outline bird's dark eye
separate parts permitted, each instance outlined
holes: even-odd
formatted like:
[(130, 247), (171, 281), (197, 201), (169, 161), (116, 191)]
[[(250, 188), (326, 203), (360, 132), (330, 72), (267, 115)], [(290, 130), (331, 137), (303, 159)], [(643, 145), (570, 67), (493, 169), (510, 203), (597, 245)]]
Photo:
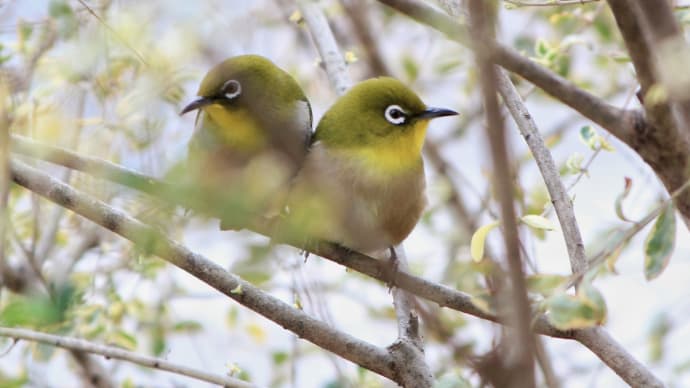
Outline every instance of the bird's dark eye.
[(387, 121), (395, 125), (399, 125), (405, 123), (407, 116), (404, 110), (400, 106), (396, 105), (390, 105), (385, 109), (384, 115)]
[(238, 81), (234, 80), (229, 80), (225, 82), (222, 88), (222, 95), (227, 99), (233, 99), (240, 95), (242, 90), (241, 85)]

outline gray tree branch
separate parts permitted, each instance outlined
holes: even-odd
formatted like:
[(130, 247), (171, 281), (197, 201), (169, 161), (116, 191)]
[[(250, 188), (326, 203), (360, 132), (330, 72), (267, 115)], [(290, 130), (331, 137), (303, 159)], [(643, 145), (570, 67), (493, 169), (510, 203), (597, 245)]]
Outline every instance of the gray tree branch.
[[(103, 356), (109, 359), (118, 359), (151, 368), (163, 370), (229, 388), (256, 388), (256, 386), (241, 380), (225, 376), (217, 375), (185, 366), (176, 364), (163, 359), (139, 355), (139, 354), (114, 347), (101, 345), (77, 338), (48, 334), (24, 329), (0, 327), (0, 336), (4, 337), (41, 343), (69, 350), (75, 354), (75, 358), (81, 358), (86, 354), (91, 354)], [(88, 381), (95, 386), (103, 386), (98, 382), (94, 382), (90, 376)], [(87, 359), (83, 359), (84, 363), (91, 362)]]
[[(414, 296), (398, 286), (391, 289), (398, 330), (398, 340), (387, 349), (398, 365), (405, 365), (405, 368), (397, 370), (397, 380), (403, 387), (416, 388), (430, 388), (433, 384), (433, 377), (424, 357), (424, 344), (420, 334), (418, 317), (413, 308), (414, 304)], [(325, 64), (325, 68), (330, 81), (338, 96), (342, 95), (350, 88), (352, 83), (347, 72), (347, 67), (325, 15), (319, 7), (317, 2), (310, 0), (300, 0), (298, 3), (308, 26), (315, 44)], [(407, 258), (402, 244), (396, 247), (391, 247), (396, 251), (397, 261), (397, 271), (407, 272), (408, 268)], [(362, 34), (366, 40), (366, 34), (363, 29)], [(358, 20), (363, 24), (365, 20)]]
[(511, 115), (530, 150), (542, 175), (561, 226), (569, 256), (572, 273), (586, 272), (587, 268), (587, 261), (582, 238), (574, 213), (573, 204), (561, 179), (556, 165), (550, 152), (546, 146), (534, 120), (526, 108), (519, 93), (507, 75), (502, 71), (498, 71), (498, 89)]
[(86, 195), (69, 186), (17, 161), (12, 161), (11, 168), (13, 179), (16, 183), (92, 221), (133, 242), (145, 251), (156, 255), (191, 274), (239, 303), (253, 310), (307, 340), (363, 367), (395, 381), (397, 370), (405, 365), (397, 365), (388, 352), (337, 330), (317, 320), (284, 302), (264, 292), (202, 256), (192, 252), (183, 246), (161, 234), (158, 230), (114, 209), (102, 202)]
[[(617, 108), (566, 80), (544, 67), (521, 55), (513, 49), (499, 43), (485, 42), (489, 46), (493, 46), (493, 62), (524, 78), (610, 132), (637, 152), (653, 169), (661, 179), (667, 190), (671, 192), (679, 188), (690, 175), (690, 142), (675, 132), (660, 130), (648, 122), (640, 110), (629, 110)], [(468, 45), (466, 27), (448, 16), (417, 0), (378, 0), (421, 23), (429, 26), (447, 35), (449, 39)], [(690, 228), (690, 193), (686, 192), (676, 203), (686, 225)]]
[(309, 28), (314, 43), (320, 55), (324, 62), (325, 68), (330, 81), (334, 88), (337, 95), (339, 96), (345, 93), (352, 83), (347, 73), (347, 68), (346, 64), (328, 24), (328, 20), (319, 7), (318, 2), (313, 0), (297, 0), (304, 19)]
[[(391, 283), (419, 297), (437, 303), (440, 307), (445, 307), (483, 319), (504, 324), (496, 315), (486, 311), (474, 304), (471, 296), (447, 286), (429, 281), (400, 271), (393, 280), (388, 277), (380, 261), (358, 253), (345, 250), (332, 244), (319, 243), (312, 246), (304, 246), (303, 242), (292, 242), (294, 246), (308, 251), (383, 282)], [(70, 151), (38, 143), (13, 134), (12, 139), (12, 151), (38, 158), (70, 168), (76, 169), (131, 188), (148, 193), (168, 202), (195, 209), (198, 204), (183, 201), (187, 196), (177, 194), (181, 190), (172, 185), (161, 182), (155, 178), (129, 170), (112, 163), (95, 158), (83, 157)], [(615, 371), (621, 360), (615, 357), (625, 353), (625, 362), (634, 366), (639, 364), (622, 346), (614, 341), (608, 341), (615, 351), (604, 351), (595, 347), (589, 347), (603, 362)], [(556, 338), (575, 339), (579, 330), (560, 330), (551, 325), (545, 316), (539, 315), (532, 320), (532, 328), (537, 333)], [(651, 387), (661, 386), (659, 381), (647, 368), (642, 367), (629, 371), (622, 371), (626, 376), (642, 376), (641, 380), (625, 381), (632, 385), (642, 382)], [(268, 235), (270, 227), (263, 230), (256, 228), (256, 232)]]
[(495, 188), (497, 198), (501, 209), (500, 217), (508, 266), (509, 282), (507, 288), (502, 280), (500, 290), (501, 303), (506, 306), (499, 306), (500, 310), (505, 311), (507, 319), (515, 325), (516, 331), (502, 339), (515, 354), (514, 359), (506, 352), (500, 356), (510, 376), (510, 387), (521, 388), (535, 388), (534, 358), (534, 340), (530, 322), (532, 316), (524, 274), (517, 222), (515, 211), (511, 169), (504, 125), (497, 97), (497, 72), (490, 59), (491, 51), (485, 49), (484, 42), (494, 38), (494, 16), (491, 4), (481, 0), (469, 0), (469, 11), (472, 28), (470, 32), (472, 38), (476, 64), (480, 72), (479, 77), (487, 128), (485, 135), (490, 147), (493, 164), (492, 184)]

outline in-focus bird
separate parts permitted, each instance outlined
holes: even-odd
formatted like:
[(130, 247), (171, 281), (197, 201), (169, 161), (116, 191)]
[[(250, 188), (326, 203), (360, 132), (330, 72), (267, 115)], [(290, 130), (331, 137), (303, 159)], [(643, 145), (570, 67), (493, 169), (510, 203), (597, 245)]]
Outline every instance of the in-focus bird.
[(453, 110), (427, 107), (417, 95), (401, 82), (392, 78), (383, 77), (366, 80), (356, 85), (334, 103), (321, 119), (313, 136), (308, 154), (295, 180), (288, 199), (287, 233), (298, 233), (289, 237), (330, 241), (360, 252), (373, 253), (399, 244), (408, 236), (420, 218), (426, 204), (424, 167), (422, 156), (422, 149), (429, 120), (439, 117), (458, 114)]
[(240, 229), (284, 200), (289, 181), (294, 177), (306, 155), (311, 134), (312, 118), (311, 106), (302, 89), (293, 77), (266, 58), (255, 55), (243, 55), (230, 58), (217, 65), (206, 74), (197, 93), (199, 97), (184, 108), (181, 114), (197, 110), (196, 129), (190, 141), (186, 171), (192, 183), (199, 187), (200, 202), (211, 211), (220, 210), (221, 214), (213, 213), (221, 218), (221, 229)]

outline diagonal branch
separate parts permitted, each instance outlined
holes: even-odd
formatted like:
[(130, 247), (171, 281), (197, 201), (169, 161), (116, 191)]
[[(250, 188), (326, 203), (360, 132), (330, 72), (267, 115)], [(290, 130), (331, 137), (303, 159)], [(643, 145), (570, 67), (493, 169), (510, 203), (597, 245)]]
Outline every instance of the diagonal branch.
[[(504, 323), (497, 316), (478, 307), (471, 296), (447, 286), (426, 280), (401, 271), (396, 274), (395, 279), (389, 278), (382, 262), (359, 253), (350, 251), (331, 244), (318, 243), (314, 246), (305, 246), (300, 242), (290, 243), (296, 247), (305, 250), (371, 277), (403, 289), (419, 297), (437, 303), (440, 307), (445, 307), (493, 322)], [(179, 190), (173, 186), (159, 181), (155, 178), (126, 169), (112, 163), (95, 158), (84, 158), (73, 152), (31, 141), (13, 134), (12, 139), (13, 150), (26, 155), (41, 158), (47, 161), (83, 171), (119, 184), (157, 196), (162, 200), (195, 209), (193, 203), (179, 202), (187, 197), (178, 195)], [(608, 348), (601, 349), (593, 344), (592, 338), (588, 346), (604, 363), (610, 367), (631, 385), (655, 387), (662, 387), (658, 379), (619, 344), (610, 339), (606, 341)], [(560, 330), (551, 325), (544, 315), (534, 317), (532, 328), (537, 333), (556, 338), (575, 339), (584, 330)], [(268, 235), (269, 227), (262, 231), (257, 228), (256, 232)]]
[(87, 353), (103, 356), (108, 359), (117, 359), (148, 367), (176, 373), (184, 376), (229, 388), (255, 388), (256, 386), (241, 380), (230, 377), (217, 375), (185, 366), (176, 364), (163, 359), (145, 356), (118, 348), (96, 344), (82, 339), (60, 336), (23, 329), (15, 328), (0, 327), (0, 336), (11, 338), (15, 340), (24, 340), (36, 342), (70, 350), (82, 356)]
[[(634, 118), (634, 112), (618, 108), (607, 103), (603, 100), (580, 88), (546, 68), (523, 56), (515, 50), (499, 43), (494, 43), (486, 49), (493, 49), (491, 56), (493, 62), (519, 75), (540, 88), (553, 97), (574, 109), (584, 116), (608, 130), (624, 142), (629, 143), (633, 134), (632, 128), (630, 124)], [(417, 0), (378, 0), (382, 3), (410, 17), (420, 23), (425, 24), (445, 34), (448, 38), (469, 47), (466, 26), (452, 18)]]
[(309, 27), (312, 37), (320, 55), (324, 62), (325, 68), (330, 81), (334, 88), (337, 95), (342, 95), (350, 87), (352, 82), (347, 74), (347, 67), (343, 57), (338, 48), (337, 44), (328, 24), (328, 20), (319, 7), (318, 3), (313, 0), (299, 0), (298, 3), (303, 15), (305, 21)]
[(498, 103), (497, 92), (497, 70), (490, 61), (490, 51), (484, 42), (494, 39), (494, 18), (490, 3), (486, 3), (482, 0), (469, 0), (469, 10), (472, 27), (471, 33), (476, 64), (480, 72), (479, 79), (486, 118), (487, 129), (485, 134), (490, 146), (493, 164), (493, 184), (500, 207), (504, 242), (508, 265), (509, 287), (501, 286), (503, 303), (508, 303), (512, 308), (506, 308), (508, 320), (516, 326), (516, 333), (503, 339), (516, 351), (515, 360), (503, 355), (505, 366), (512, 377), (510, 386), (530, 388), (535, 386), (534, 362), (534, 341), (530, 323), (531, 312), (523, 269), (518, 232), (517, 219), (514, 206), (514, 196), (511, 175), (511, 170), (504, 124)]
[(190, 251), (185, 247), (165, 236), (156, 229), (112, 208), (104, 203), (76, 190), (71, 187), (19, 162), (13, 161), (11, 165), (13, 180), (18, 184), (88, 219), (137, 244), (142, 249), (158, 256), (189, 273), (241, 304), (253, 310), (307, 340), (363, 367), (391, 379), (395, 377), (391, 356), (384, 350), (333, 328), (280, 300), (266, 293), (202, 256)]
[[(499, 72), (499, 90), (503, 99), (533, 155), (545, 182), (561, 225), (569, 255), (574, 280), (571, 284), (576, 285), (587, 271), (588, 267), (595, 263), (589, 263), (585, 255), (584, 246), (571, 201), (561, 180), (551, 154), (543, 141), (534, 121), (524, 105), (519, 94), (506, 74)], [(656, 387), (663, 386), (654, 376), (647, 372), (646, 368), (629, 354), (601, 327), (577, 330), (575, 338), (599, 356), (605, 354), (611, 358), (611, 363), (606, 363), (628, 383), (635, 386)]]
[(561, 226), (569, 256), (572, 273), (586, 272), (587, 268), (587, 262), (582, 237), (574, 213), (573, 204), (561, 179), (556, 165), (550, 152), (546, 146), (531, 115), (526, 108), (519, 93), (507, 75), (502, 71), (498, 71), (498, 89), (506, 105), (531, 152), (542, 175)]
[[(676, 190), (687, 180), (690, 163), (690, 141), (676, 131), (659, 130), (648, 122), (641, 111), (616, 108), (588, 92), (581, 89), (544, 67), (522, 56), (513, 49), (497, 43), (493, 43), (493, 62), (519, 75), (607, 130), (634, 150), (652, 167), (669, 192)], [(416, 0), (378, 0), (423, 24), (428, 25), (447, 35), (450, 39), (468, 46), (466, 27), (444, 14)], [(676, 204), (683, 217), (685, 223), (690, 229), (690, 193), (684, 193)]]

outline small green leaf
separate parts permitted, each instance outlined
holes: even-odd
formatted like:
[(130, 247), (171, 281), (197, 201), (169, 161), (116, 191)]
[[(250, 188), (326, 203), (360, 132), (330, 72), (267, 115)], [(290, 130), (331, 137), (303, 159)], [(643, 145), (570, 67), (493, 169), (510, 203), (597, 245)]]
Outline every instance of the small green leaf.
[(627, 63), (631, 62), (631, 58), (627, 55), (623, 54), (618, 53), (620, 54), (614, 54), (609, 57), (618, 63)]
[(72, 17), (74, 14), (72, 9), (66, 1), (51, 1), (49, 4), (49, 15), (56, 18), (63, 17)]
[(4, 326), (23, 326), (38, 327), (55, 323), (60, 321), (60, 314), (48, 298), (22, 298), (7, 304), (0, 313), (0, 323)]
[(447, 74), (453, 71), (462, 65), (462, 61), (454, 58), (455, 59), (447, 60), (435, 64), (434, 69), (436, 73), (441, 74)]
[(615, 151), (614, 147), (603, 137), (597, 133), (595, 129), (591, 126), (587, 125), (580, 128), (580, 138), (590, 149), (595, 150), (601, 149), (607, 151), (611, 152)]
[(617, 216), (622, 220), (628, 222), (632, 222), (623, 214), (622, 204), (623, 200), (628, 196), (631, 190), (632, 184), (632, 179), (628, 177), (625, 177), (624, 190), (617, 197), (615, 201), (615, 211)]
[(78, 20), (68, 2), (63, 0), (54, 0), (49, 3), (49, 15), (56, 20), (57, 27), (58, 32), (62, 38), (69, 38), (75, 33), (79, 26)]
[(122, 330), (118, 329), (110, 333), (107, 337), (107, 342), (111, 344), (122, 348), (128, 350), (136, 350), (137, 346), (137, 340), (135, 336)]
[(664, 341), (668, 334), (672, 328), (672, 323), (667, 314), (662, 313), (655, 316), (652, 320), (648, 338), (649, 350), (649, 357), (652, 362), (656, 362), (661, 361), (664, 355)]
[[(628, 239), (622, 243), (616, 248), (613, 251), (606, 260), (606, 266), (608, 270), (612, 273), (617, 274), (615, 266), (620, 256), (623, 251), (629, 244), (630, 240)], [(610, 238), (610, 241), (618, 242), (626, 233), (622, 230), (614, 230), (609, 234)]]
[(284, 363), (289, 359), (289, 355), (287, 352), (281, 351), (277, 351), (273, 353), (272, 352), (272, 357), (274, 365), (280, 365)]
[(583, 155), (577, 153), (573, 153), (566, 161), (565, 165), (565, 169), (563, 173), (565, 175), (570, 175), (579, 174), (582, 170), (582, 163), (584, 159)]
[(606, 315), (606, 307), (604, 299), (598, 291), (592, 287), (582, 284), (581, 289), (589, 288), (580, 292), (576, 295), (570, 295), (564, 292), (556, 294), (548, 299), (546, 305), (549, 312), (547, 317), (551, 323), (558, 328), (564, 330), (592, 327), (599, 325), (604, 322)]
[(187, 332), (193, 333), (201, 331), (202, 326), (199, 322), (191, 320), (184, 320), (176, 323), (172, 326), (173, 331), (178, 332), (182, 331)]
[(473, 235), (471, 239), (470, 247), (470, 251), (473, 261), (478, 262), (482, 260), (484, 253), (485, 244), (488, 233), (499, 225), (499, 221), (495, 221), (483, 226), (478, 229)]
[(552, 294), (555, 289), (560, 286), (564, 284), (568, 279), (568, 277), (562, 275), (548, 274), (538, 274), (534, 275), (527, 276), (527, 286), (530, 291), (546, 296)]
[(646, 280), (652, 280), (661, 274), (666, 267), (673, 251), (675, 243), (676, 225), (675, 213), (673, 205), (670, 202), (658, 217), (645, 242), (645, 254), (644, 269)]
[(583, 282), (580, 287), (577, 294), (578, 298), (581, 300), (592, 309), (592, 317), (597, 325), (603, 324), (605, 322), (607, 314), (607, 308), (605, 300), (599, 290), (592, 286), (591, 283)]
[(237, 308), (231, 307), (226, 315), (226, 324), (227, 324), (229, 328), (235, 328), (237, 325), (239, 317), (239, 312)]
[(591, 150), (596, 150), (597, 144), (598, 135), (593, 127), (589, 125), (587, 125), (580, 128), (580, 138)]
[(465, 378), (460, 374), (460, 371), (453, 372), (448, 372), (443, 375), (434, 383), (433, 388), (471, 388), (472, 384)]
[(18, 297), (5, 306), (0, 312), (0, 324), (7, 326), (21, 326), (38, 327), (50, 325), (64, 321), (65, 315), (75, 300), (75, 289), (70, 285), (56, 290), (53, 299), (45, 296)]
[(546, 56), (551, 50), (547, 42), (543, 39), (538, 39), (535, 44), (535, 52), (537, 56), (542, 58)]
[(405, 55), (402, 59), (402, 63), (404, 71), (406, 76), (409, 81), (414, 81), (418, 78), (419, 74), (419, 66), (413, 57), (409, 56), (410, 55)]
[(540, 215), (536, 215), (526, 215), (521, 217), (521, 221), (527, 225), (534, 228), (542, 230), (555, 230), (555, 225), (548, 219)]
[(614, 152), (615, 150), (615, 148), (610, 144), (606, 138), (599, 136), (598, 140), (599, 144), (599, 146), (602, 150), (610, 152)]
[(230, 291), (233, 294), (237, 294), (241, 295), (243, 292), (242, 285), (240, 284), (238, 284), (235, 288)]
[(585, 317), (586, 313), (583, 310), (583, 304), (574, 296), (563, 293), (560, 293), (549, 298), (546, 305), (549, 312), (547, 317), (552, 324), (558, 328), (564, 330), (576, 328), (590, 327), (595, 325), (590, 318)]

